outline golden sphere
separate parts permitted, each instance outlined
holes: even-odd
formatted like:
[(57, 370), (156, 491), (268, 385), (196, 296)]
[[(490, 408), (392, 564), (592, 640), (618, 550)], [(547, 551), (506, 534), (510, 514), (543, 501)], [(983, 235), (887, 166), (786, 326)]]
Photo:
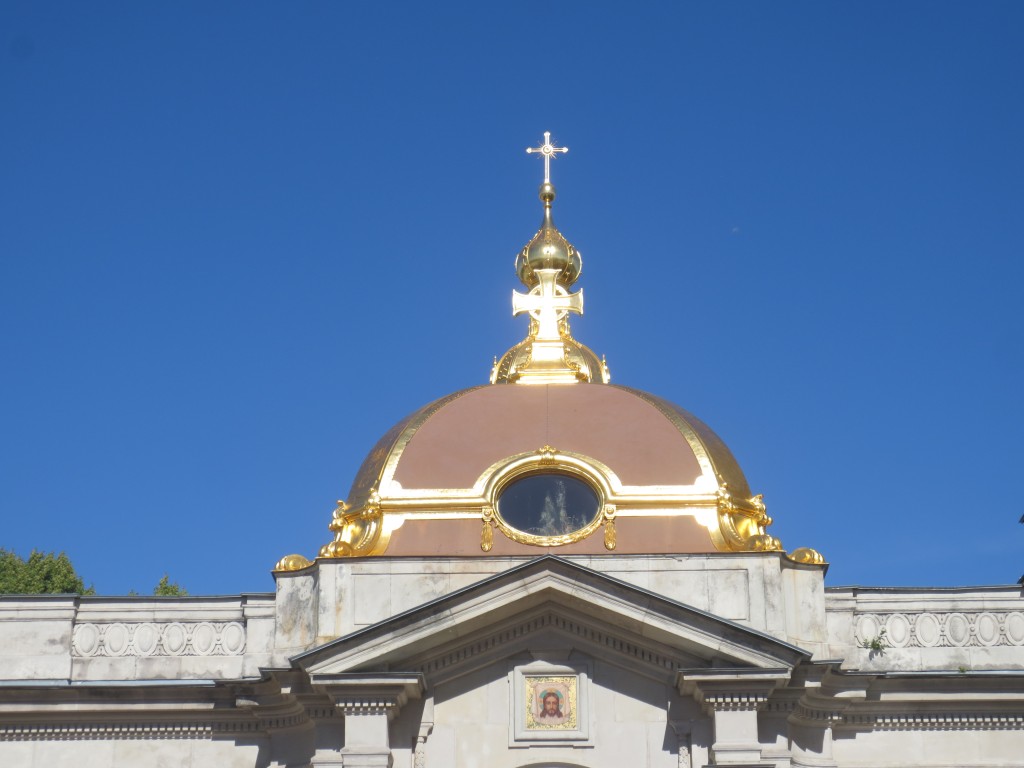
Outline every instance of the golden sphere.
[(273, 570), (280, 572), (296, 571), (310, 566), (312, 563), (302, 555), (296, 554), (292, 554), (284, 557), (276, 564)]

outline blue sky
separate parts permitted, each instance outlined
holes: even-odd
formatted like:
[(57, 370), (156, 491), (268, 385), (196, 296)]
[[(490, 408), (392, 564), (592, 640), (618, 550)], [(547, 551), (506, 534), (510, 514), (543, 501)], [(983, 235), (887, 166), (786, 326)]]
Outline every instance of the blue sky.
[(445, 393), (486, 381), (491, 359), (524, 336), (525, 322), (510, 315), (514, 256), (539, 223), (540, 162), (522, 152), (548, 130), (572, 152), (554, 162), (557, 223), (583, 254), (587, 315), (574, 322), (574, 335), (608, 358), (614, 382), (653, 391), (696, 413), (726, 440), (777, 522), (771, 530), (789, 547), (816, 546), (832, 562), (828, 584), (1010, 584), (1024, 573), (1022, 393), (1024, 202), (1024, 6), (1018, 3), (433, 3), (3, 3), (0, 14), (0, 547), (64, 551), (100, 593), (148, 592), (165, 572), (196, 594), (270, 590), (272, 563), (289, 552), (311, 555), (326, 541), (331, 510), (377, 437), (406, 413)]

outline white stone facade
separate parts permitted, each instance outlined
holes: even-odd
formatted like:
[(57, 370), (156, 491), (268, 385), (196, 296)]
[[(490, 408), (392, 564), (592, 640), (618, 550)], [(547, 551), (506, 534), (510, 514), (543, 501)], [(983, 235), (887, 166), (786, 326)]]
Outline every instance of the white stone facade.
[[(1024, 764), (1024, 598), (1020, 586), (965, 589), (826, 589), (821, 568), (794, 564), (778, 553), (716, 555), (429, 558), (380, 557), (322, 561), (303, 571), (278, 575), (276, 593), (204, 598), (0, 597), (0, 765), (5, 768), (143, 766), (378, 766), (468, 768), (759, 766), (1019, 766)], [(559, 708), (555, 715), (543, 711), (543, 693)]]

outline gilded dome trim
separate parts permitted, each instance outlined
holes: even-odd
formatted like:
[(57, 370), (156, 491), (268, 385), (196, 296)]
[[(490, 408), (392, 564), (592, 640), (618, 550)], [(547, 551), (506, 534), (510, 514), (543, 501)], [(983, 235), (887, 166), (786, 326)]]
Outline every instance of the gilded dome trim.
[(356, 475), (349, 495), (348, 504), (350, 508), (357, 509), (365, 504), (374, 493), (390, 485), (403, 452), (418, 430), (427, 420), (446, 405), (462, 396), (487, 386), (480, 385), (452, 393), (427, 404), (395, 424), (377, 443), (364, 461)]
[[(330, 526), (336, 538), (320, 550), (320, 557), (373, 556), (388, 552), (393, 535), (408, 522), (430, 520), (444, 526), (474, 519), (482, 526), (478, 544), (485, 553), (498, 546), (493, 531), (518, 544), (552, 546), (583, 544), (599, 526), (604, 528), (604, 550), (617, 549), (617, 518), (632, 532), (643, 521), (689, 517), (710, 536), (711, 551), (780, 551), (783, 545), (766, 531), (771, 522), (760, 496), (751, 496), (744, 476), (731, 452), (712, 430), (687, 411), (659, 397), (629, 387), (593, 384), (583, 387), (549, 384), (547, 392), (507, 385), (482, 385), (459, 391), (425, 405), (389, 430), (362, 464), (346, 503), (340, 502)], [(509, 477), (538, 469), (548, 461), (557, 469), (584, 476), (600, 493), (605, 510), (599, 521), (557, 539), (537, 539), (502, 524), (496, 513), (497, 496)], [(551, 435), (560, 449), (537, 448), (513, 447), (525, 433), (502, 431), (524, 429), (525, 403), (538, 398), (546, 409), (557, 395), (567, 417)], [(650, 454), (651, 443), (629, 444), (629, 434), (642, 426), (645, 434), (660, 434), (660, 449)], [(820, 564), (820, 554), (801, 550), (791, 556), (800, 563)], [(439, 415), (446, 407), (475, 392), (448, 417)], [(278, 570), (304, 567), (298, 559), (279, 564)], [(539, 438), (555, 427), (542, 417)], [(590, 407), (591, 419), (581, 422), (574, 415)], [(637, 472), (646, 472), (650, 482), (637, 484)], [(664, 474), (684, 465), (683, 474)], [(629, 472), (626, 484), (616, 470)], [(611, 463), (603, 451), (613, 447)], [(422, 432), (425, 443), (411, 442)], [(405, 540), (404, 551), (417, 551)], [(425, 534), (411, 531), (406, 540)], [(620, 422), (626, 435), (614, 431)], [(676, 463), (687, 456), (688, 465)]]
[(714, 488), (708, 488), (712, 492), (726, 485), (737, 495), (745, 497), (750, 495), (749, 485), (733, 454), (717, 434), (709, 427), (692, 414), (669, 401), (635, 388), (608, 384), (611, 386), (630, 393), (658, 409), (678, 430), (690, 445), (705, 477), (714, 479)]

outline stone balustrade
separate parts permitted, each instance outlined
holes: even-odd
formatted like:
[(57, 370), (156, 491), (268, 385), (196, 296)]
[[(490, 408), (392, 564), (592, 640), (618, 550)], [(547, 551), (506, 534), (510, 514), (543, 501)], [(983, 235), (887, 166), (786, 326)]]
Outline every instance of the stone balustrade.
[(851, 668), (912, 671), (925, 670), (976, 671), (1024, 668), (1024, 591), (1020, 586), (935, 589), (891, 588), (833, 588), (825, 591), (831, 653), (847, 660), (845, 666)]
[(219, 679), (259, 675), (259, 668), (273, 663), (274, 595), (268, 594), (236, 596), (180, 598), (40, 596), (0, 598), (0, 641), (4, 649), (3, 679), (66, 679), (74, 681), (121, 679)]

